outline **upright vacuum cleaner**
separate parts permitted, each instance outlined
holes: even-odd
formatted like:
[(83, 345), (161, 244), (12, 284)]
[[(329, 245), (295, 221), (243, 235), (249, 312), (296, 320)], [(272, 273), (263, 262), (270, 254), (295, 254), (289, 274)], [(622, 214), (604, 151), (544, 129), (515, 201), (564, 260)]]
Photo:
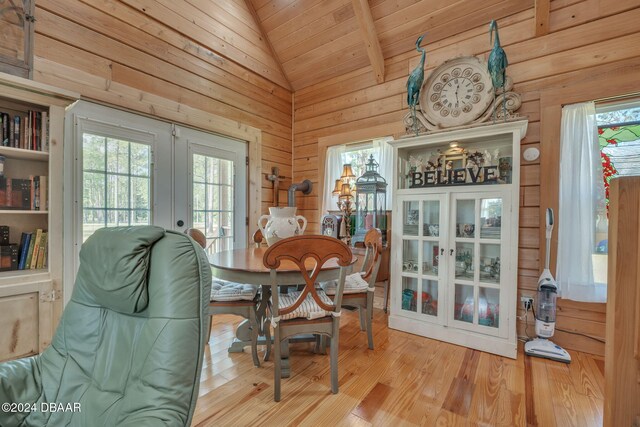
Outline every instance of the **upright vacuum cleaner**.
[(557, 284), (549, 269), (550, 251), (550, 245), (554, 221), (552, 208), (548, 208), (546, 212), (546, 253), (545, 268), (538, 280), (537, 307), (534, 312), (535, 320), (535, 329), (537, 337), (525, 343), (525, 355), (540, 357), (562, 362), (567, 363), (571, 363), (571, 357), (566, 350), (549, 340), (554, 334), (556, 318), (556, 310)]

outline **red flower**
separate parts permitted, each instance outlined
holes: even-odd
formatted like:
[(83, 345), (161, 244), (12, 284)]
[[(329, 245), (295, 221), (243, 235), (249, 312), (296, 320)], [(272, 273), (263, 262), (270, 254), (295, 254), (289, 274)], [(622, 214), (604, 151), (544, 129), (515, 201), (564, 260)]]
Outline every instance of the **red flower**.
[(604, 133), (604, 129), (600, 128), (598, 128), (598, 134), (601, 135)]
[(606, 139), (607, 143), (614, 145), (617, 145), (618, 141), (615, 139)]

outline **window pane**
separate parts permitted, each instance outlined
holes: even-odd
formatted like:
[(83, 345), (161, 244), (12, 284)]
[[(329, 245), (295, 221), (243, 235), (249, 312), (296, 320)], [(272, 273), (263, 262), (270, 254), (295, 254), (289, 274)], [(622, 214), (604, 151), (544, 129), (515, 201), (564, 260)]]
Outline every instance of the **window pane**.
[(129, 176), (107, 175), (107, 207), (114, 208), (129, 208)]
[(206, 158), (203, 156), (197, 154), (193, 156), (193, 182), (205, 182), (205, 170)]
[(150, 209), (149, 195), (150, 191), (150, 180), (147, 178), (142, 178), (133, 177), (131, 180), (132, 202), (132, 208), (145, 209)]
[(193, 171), (192, 193), (193, 214), (192, 223), (194, 228), (201, 230), (207, 238), (207, 252), (212, 253), (222, 250), (232, 249), (233, 245), (233, 161), (198, 154), (194, 154), (192, 159)]
[(133, 175), (149, 177), (150, 175), (150, 164), (151, 158), (150, 151), (150, 147), (146, 145), (140, 144), (131, 144), (131, 174)]
[(104, 170), (105, 164), (105, 146), (106, 138), (97, 135), (83, 134), (83, 170)]
[(83, 137), (83, 174), (82, 178), (83, 192), (83, 241), (97, 229), (106, 226), (142, 225), (151, 223), (151, 149), (149, 145), (99, 136), (85, 133)]
[(107, 138), (107, 171), (117, 173), (129, 173), (129, 144), (127, 141), (123, 141)]
[(83, 181), (83, 208), (101, 208), (106, 207), (105, 200), (105, 175), (100, 173), (84, 172)]

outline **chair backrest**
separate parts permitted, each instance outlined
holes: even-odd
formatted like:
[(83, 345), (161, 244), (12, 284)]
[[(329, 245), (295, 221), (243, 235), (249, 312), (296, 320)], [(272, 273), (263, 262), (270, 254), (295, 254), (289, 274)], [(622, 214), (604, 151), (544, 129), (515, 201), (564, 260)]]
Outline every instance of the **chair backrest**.
[(382, 257), (382, 251), (383, 247), (381, 230), (377, 228), (372, 228), (366, 233), (364, 241), (366, 249), (365, 255), (362, 266), (363, 278), (365, 280), (369, 283), (369, 288), (374, 288), (376, 280), (381, 263)]
[(52, 343), (38, 359), (42, 388), (38, 403), (43, 402), (80, 402), (82, 412), (30, 413), (28, 417), (49, 416), (48, 420), (30, 418), (28, 425), (99, 425), (104, 426), (165, 425), (190, 425), (197, 397), (208, 323), (207, 310), (210, 295), (211, 271), (204, 250), (183, 234), (151, 226), (108, 228), (97, 230), (84, 244), (80, 253), (80, 266), (73, 294), (64, 312)]
[[(343, 242), (332, 237), (317, 235), (303, 235), (283, 239), (269, 247), (265, 253), (263, 259), (264, 265), (271, 270), (273, 307), (277, 316), (288, 314), (300, 306), (309, 293), (315, 301), (323, 310), (336, 312), (340, 310), (342, 296), (346, 274), (351, 265), (352, 253), (348, 246)], [(297, 267), (304, 280), (304, 289), (295, 303), (282, 309), (278, 306), (277, 270), (280, 266), (281, 262), (286, 260), (293, 262)], [(340, 268), (337, 291), (332, 305), (322, 301), (317, 292), (315, 284), (323, 266), (326, 262), (333, 259), (337, 259), (337, 264)]]
[(193, 228), (188, 228), (190, 229), (185, 230), (185, 234), (186, 234), (196, 241), (203, 249), (206, 249), (206, 238), (205, 234), (201, 231), (197, 229)]

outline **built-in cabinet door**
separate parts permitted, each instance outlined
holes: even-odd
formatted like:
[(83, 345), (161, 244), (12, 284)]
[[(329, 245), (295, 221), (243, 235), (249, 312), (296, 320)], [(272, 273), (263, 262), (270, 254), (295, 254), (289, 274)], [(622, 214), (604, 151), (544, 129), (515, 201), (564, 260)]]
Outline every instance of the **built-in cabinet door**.
[(476, 192), (472, 193), (451, 193), (450, 200), (448, 239), (448, 298), (450, 302), (448, 308), (448, 325), (496, 336), (506, 337), (508, 331), (506, 319), (500, 319), (500, 307), (504, 308), (503, 312), (507, 313), (506, 304), (508, 294), (515, 285), (506, 283), (504, 271), (501, 275), (501, 264), (508, 265), (509, 251), (514, 249), (508, 246), (510, 225), (508, 213), (502, 211), (510, 206), (507, 192)]
[(397, 305), (400, 311), (405, 315), (443, 324), (445, 318), (442, 308), (446, 290), (444, 279), (446, 275), (446, 265), (442, 261), (446, 254), (444, 232), (447, 228), (445, 210), (445, 195), (432, 195), (402, 199), (399, 207), (402, 220), (398, 222), (398, 232), (402, 237), (402, 244), (401, 258), (394, 267), (400, 274), (402, 285)]

